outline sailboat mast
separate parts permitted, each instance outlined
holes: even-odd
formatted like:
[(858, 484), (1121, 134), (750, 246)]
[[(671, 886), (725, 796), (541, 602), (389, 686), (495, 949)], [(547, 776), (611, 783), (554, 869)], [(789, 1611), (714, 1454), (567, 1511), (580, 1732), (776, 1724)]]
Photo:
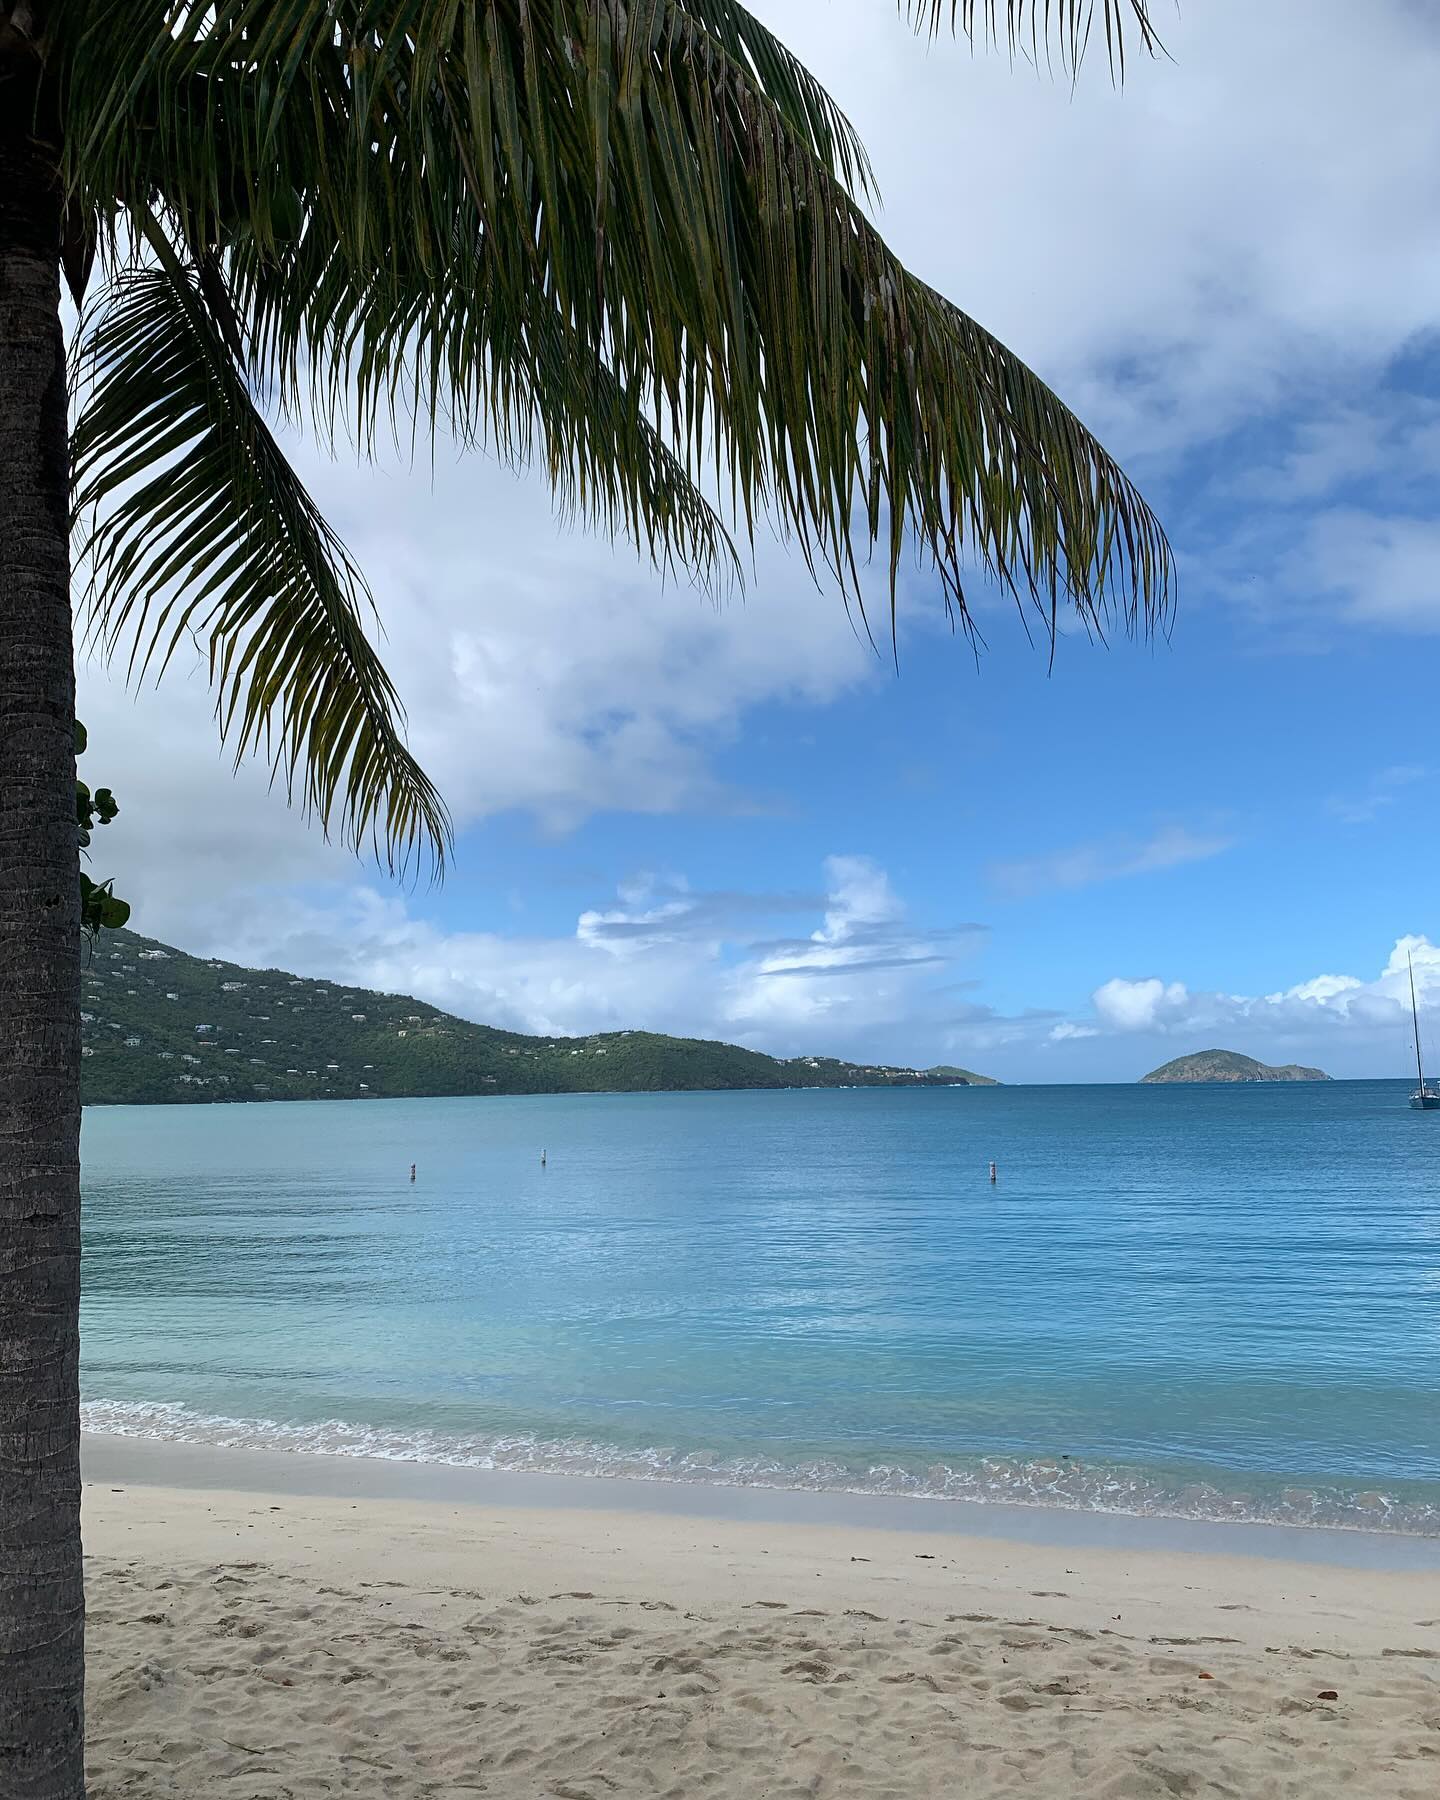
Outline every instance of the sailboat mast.
[(1424, 1079), (1418, 1023), (1418, 1012), (1416, 1001), (1413, 973), (1413, 960), (1407, 950), (1407, 964), (1412, 1004), (1412, 1018), (1417, 1066), (1417, 1077), (1420, 1093), (1424, 1093)]

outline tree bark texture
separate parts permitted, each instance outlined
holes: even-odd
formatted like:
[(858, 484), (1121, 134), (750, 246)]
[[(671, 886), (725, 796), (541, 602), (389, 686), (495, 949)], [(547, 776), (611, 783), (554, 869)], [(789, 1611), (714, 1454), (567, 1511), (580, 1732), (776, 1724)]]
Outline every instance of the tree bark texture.
[(79, 908), (74, 749), (74, 678), (69, 576), (67, 397), (59, 286), (62, 206), (56, 149), (37, 138), (35, 99), (41, 66), (7, 54), (0, 69), (0, 1800), (82, 1800), (84, 1615), (79, 1507), (78, 1334), (80, 1227), (79, 1176)]

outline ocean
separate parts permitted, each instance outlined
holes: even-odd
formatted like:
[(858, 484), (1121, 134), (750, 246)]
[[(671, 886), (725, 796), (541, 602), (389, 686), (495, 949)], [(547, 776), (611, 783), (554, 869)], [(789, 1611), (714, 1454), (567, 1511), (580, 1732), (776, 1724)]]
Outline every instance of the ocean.
[(767, 1092), (88, 1109), (83, 1132), (85, 1209), (82, 1391), (88, 1429), (165, 1439), (553, 1472), (910, 1495), (1440, 1534), (1440, 1116), (1410, 1112), (1401, 1081), (1221, 1087), (1120, 1086)]

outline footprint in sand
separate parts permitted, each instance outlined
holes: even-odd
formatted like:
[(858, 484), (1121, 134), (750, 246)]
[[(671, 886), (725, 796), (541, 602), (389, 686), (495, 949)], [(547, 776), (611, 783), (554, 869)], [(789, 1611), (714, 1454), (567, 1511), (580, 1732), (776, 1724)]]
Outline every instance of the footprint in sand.
[(252, 1639), (261, 1635), (264, 1629), (262, 1624), (254, 1620), (238, 1621), (232, 1618), (219, 1620), (215, 1628), (216, 1635), (225, 1636), (236, 1636), (246, 1639)]
[(781, 1673), (788, 1676), (797, 1676), (814, 1684), (827, 1683), (833, 1679), (834, 1672), (827, 1663), (814, 1658), (799, 1660), (783, 1667)]

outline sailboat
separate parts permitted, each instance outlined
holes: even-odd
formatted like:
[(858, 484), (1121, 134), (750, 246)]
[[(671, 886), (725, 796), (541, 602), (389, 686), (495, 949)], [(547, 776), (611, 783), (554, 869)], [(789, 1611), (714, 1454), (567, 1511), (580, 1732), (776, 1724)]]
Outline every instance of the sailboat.
[(1410, 1106), (1417, 1110), (1440, 1110), (1440, 1085), (1433, 1078), (1427, 1082), (1423, 1067), (1413, 971), (1413, 962), (1407, 951), (1407, 959), (1412, 1007), (1412, 1019), (1417, 1070), (1417, 1088), (1410, 1096)]

